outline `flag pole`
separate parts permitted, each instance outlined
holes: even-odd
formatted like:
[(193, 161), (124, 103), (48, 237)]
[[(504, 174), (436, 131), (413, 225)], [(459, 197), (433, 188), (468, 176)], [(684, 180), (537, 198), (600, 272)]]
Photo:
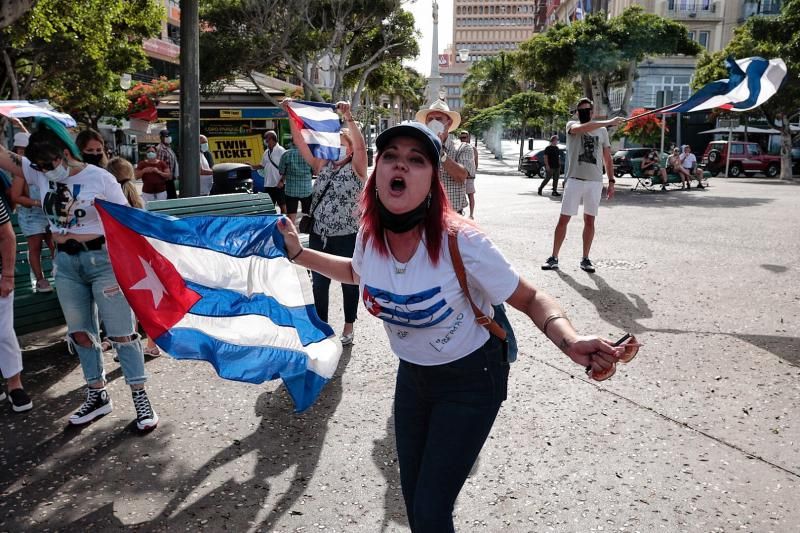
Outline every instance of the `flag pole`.
[(669, 109), (678, 107), (686, 102), (686, 100), (656, 109), (650, 110), (635, 116), (623, 119), (625, 122), (629, 121), (645, 116), (658, 113), (665, 114), (670, 113)]

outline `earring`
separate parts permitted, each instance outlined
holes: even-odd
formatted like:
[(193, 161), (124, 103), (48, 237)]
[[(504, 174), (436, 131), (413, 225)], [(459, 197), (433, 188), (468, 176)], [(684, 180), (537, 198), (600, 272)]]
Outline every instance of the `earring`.
[(427, 197), (427, 203), (426, 208), (430, 208), (431, 200), (432, 196), (430, 192)]

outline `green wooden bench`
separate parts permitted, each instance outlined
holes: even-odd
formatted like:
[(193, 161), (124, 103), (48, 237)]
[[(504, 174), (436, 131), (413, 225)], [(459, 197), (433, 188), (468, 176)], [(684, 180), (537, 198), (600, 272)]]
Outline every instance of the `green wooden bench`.
[[(14, 328), (17, 335), (21, 335), (50, 327), (59, 325), (64, 323), (64, 318), (55, 291), (50, 293), (36, 293), (35, 288), (35, 278), (32, 273), (28, 257), (28, 247), (26, 238), (22, 233), (17, 222), (17, 216), (14, 212), (11, 217), (16, 240), (15, 284), (14, 303)], [(49, 249), (43, 243), (42, 258), (42, 268), (46, 278), (53, 284), (52, 269), (52, 262)]]
[[(657, 172), (654, 176), (647, 176), (642, 174), (641, 167), (642, 158), (635, 158), (630, 161), (631, 169), (630, 175), (637, 179), (637, 183), (632, 190), (634, 190), (640, 186), (651, 191), (653, 186), (661, 187), (661, 179)], [(678, 174), (667, 171), (667, 184), (678, 184), (682, 183), (682, 179)], [(703, 177), (703, 184), (707, 185), (708, 179), (712, 177), (710, 172), (704, 170)], [(666, 158), (662, 158), (660, 165), (662, 168), (666, 168)], [(695, 180), (696, 176), (691, 179)]]
[[(65, 320), (57, 299), (57, 286), (53, 285), (56, 291), (50, 293), (36, 293), (27, 255), (27, 243), (17, 224), (16, 214), (12, 214), (12, 222), (16, 237), (17, 247), (15, 274), (14, 327), (17, 336), (64, 324)], [(268, 194), (264, 193), (249, 194), (248, 193), (195, 197), (149, 202), (148, 210), (178, 217), (207, 214), (222, 215), (252, 215), (275, 214), (276, 210)], [(52, 264), (48, 248), (44, 245), (42, 256), (43, 271), (50, 282), (53, 283)]]

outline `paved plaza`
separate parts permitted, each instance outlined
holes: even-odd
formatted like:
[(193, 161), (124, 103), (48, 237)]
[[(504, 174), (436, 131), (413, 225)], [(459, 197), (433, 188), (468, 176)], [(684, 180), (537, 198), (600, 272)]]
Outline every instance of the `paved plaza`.
[[(601, 207), (592, 257), (598, 273), (591, 275), (579, 270), (582, 220), (573, 219), (561, 255), (561, 272), (543, 272), (539, 266), (550, 254), (560, 199), (536, 194), (539, 182), (516, 173), (516, 156), (495, 162), (483, 148), (476, 188), (476, 220), (526, 278), (561, 302), (578, 330), (615, 338), (629, 330), (644, 344), (639, 356), (605, 383), (592, 382), (516, 311), (510, 313), (521, 350), (510, 374), (509, 397), (454, 510), (459, 532), (797, 532), (800, 512), (800, 183), (761, 178), (711, 179), (707, 191), (631, 192), (634, 179), (620, 178), (617, 198)], [(220, 380), (208, 364), (160, 358), (148, 361), (150, 397), (161, 418), (160, 426), (146, 437), (136, 434), (129, 391), (111, 354), (105, 356), (114, 411), (84, 429), (67, 428), (67, 416), (82, 403), (84, 385), (78, 360), (59, 344), (36, 349), (47, 338), (27, 336), (24, 379), (36, 406), (27, 416), (0, 412), (0, 531), (66, 531), (407, 532), (393, 443), (391, 405), (396, 364), (379, 321), (360, 309), (355, 344), (345, 349), (335, 378), (308, 412), (294, 415), (288, 395), (277, 382), (258, 386)], [(341, 329), (340, 293), (334, 284), (331, 316), (335, 330)], [(514, 155), (519, 146), (508, 142), (505, 151)]]

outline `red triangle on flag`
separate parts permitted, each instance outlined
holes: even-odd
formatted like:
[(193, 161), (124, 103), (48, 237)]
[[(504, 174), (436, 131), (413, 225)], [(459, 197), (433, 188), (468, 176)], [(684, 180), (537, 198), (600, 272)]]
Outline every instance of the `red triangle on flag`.
[(137, 318), (150, 338), (156, 339), (180, 321), (197, 301), (202, 298), (199, 294), (187, 287), (186, 283), (173, 264), (149, 243), (146, 238), (122, 224), (102, 208), (98, 206), (106, 234), (108, 253), (118, 282)]

